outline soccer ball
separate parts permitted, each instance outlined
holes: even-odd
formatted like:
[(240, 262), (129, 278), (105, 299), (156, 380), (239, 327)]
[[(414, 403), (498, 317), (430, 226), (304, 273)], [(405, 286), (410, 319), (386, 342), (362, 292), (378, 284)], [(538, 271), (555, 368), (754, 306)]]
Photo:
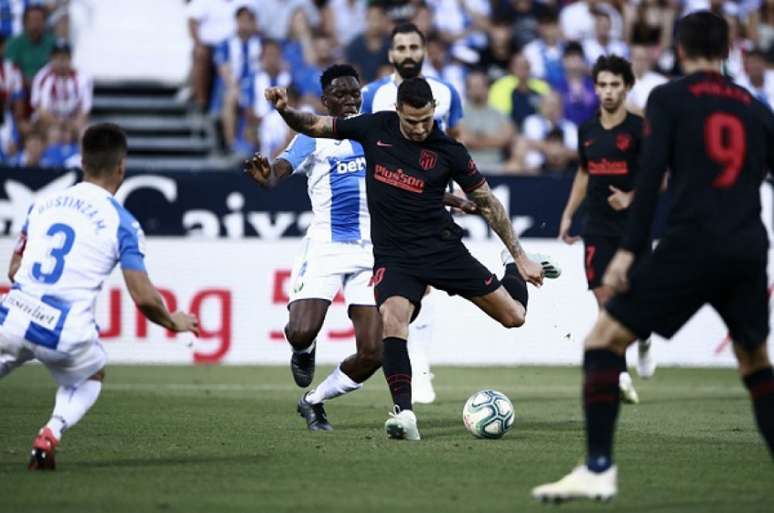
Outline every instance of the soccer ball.
[(495, 439), (500, 438), (512, 427), (515, 419), (514, 408), (508, 397), (497, 391), (490, 389), (486, 389), (473, 394), (466, 402), (463, 409), (463, 421), (466, 427), (475, 437)]

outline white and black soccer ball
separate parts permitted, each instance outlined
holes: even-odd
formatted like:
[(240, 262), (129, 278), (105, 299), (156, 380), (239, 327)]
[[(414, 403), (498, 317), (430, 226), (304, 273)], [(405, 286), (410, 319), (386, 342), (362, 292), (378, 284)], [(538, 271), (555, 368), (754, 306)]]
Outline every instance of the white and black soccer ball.
[(463, 409), (463, 421), (466, 428), (476, 437), (494, 439), (501, 438), (513, 425), (515, 418), (514, 408), (508, 397), (497, 391), (490, 389), (486, 389), (473, 394), (466, 402)]

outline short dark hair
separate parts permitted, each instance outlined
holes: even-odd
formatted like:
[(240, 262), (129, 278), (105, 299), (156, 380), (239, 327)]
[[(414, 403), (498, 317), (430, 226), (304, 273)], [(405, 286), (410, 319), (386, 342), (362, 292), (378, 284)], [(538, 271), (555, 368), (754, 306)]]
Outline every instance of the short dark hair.
[(34, 3), (29, 5), (24, 9), (22, 19), (23, 22), (26, 22), (29, 14), (34, 11), (39, 11), (46, 19), (48, 15), (48, 9), (42, 4), (38, 3)]
[(247, 13), (248, 13), (254, 18), (256, 18), (256, 14), (252, 8), (245, 5), (243, 5), (236, 10), (235, 14), (235, 18), (239, 18), (242, 14)]
[(594, 83), (596, 83), (598, 76), (601, 72), (606, 71), (623, 78), (624, 84), (629, 87), (633, 86), (635, 79), (630, 62), (626, 59), (616, 55), (603, 55), (598, 58), (593, 67), (592, 72)]
[(548, 24), (557, 24), (559, 21), (559, 17), (557, 12), (554, 8), (550, 8), (538, 14), (537, 21), (539, 25)]
[(396, 25), (392, 32), (390, 38), (392, 42), (397, 34), (406, 34), (415, 33), (419, 35), (421, 41), (423, 46), (425, 45), (426, 41), (426, 37), (414, 23), (407, 22)]
[(82, 158), (84, 173), (93, 176), (104, 176), (112, 174), (122, 159), (126, 157), (128, 145), (125, 133), (118, 125), (111, 123), (101, 123), (90, 126), (83, 135), (81, 145)]
[(582, 59), (585, 56), (584, 51), (582, 46), (579, 42), (575, 41), (569, 41), (565, 46), (563, 53), (563, 57), (567, 57), (573, 55), (579, 55)]
[(415, 108), (421, 108), (425, 107), (430, 103), (434, 103), (434, 98), (429, 84), (425, 79), (417, 77), (403, 80), (398, 88), (397, 105), (406, 104)]
[(724, 18), (709, 11), (704, 10), (692, 13), (678, 20), (676, 38), (679, 46), (683, 48), (686, 58), (705, 58), (710, 60), (725, 59), (729, 52), (729, 28), (728, 23)]
[(50, 57), (58, 54), (62, 54), (71, 55), (72, 51), (70, 44), (65, 41), (57, 41), (51, 50)]
[(323, 92), (336, 79), (342, 77), (352, 77), (359, 82), (360, 78), (358, 73), (354, 67), (348, 64), (334, 64), (323, 71), (320, 78), (320, 82)]

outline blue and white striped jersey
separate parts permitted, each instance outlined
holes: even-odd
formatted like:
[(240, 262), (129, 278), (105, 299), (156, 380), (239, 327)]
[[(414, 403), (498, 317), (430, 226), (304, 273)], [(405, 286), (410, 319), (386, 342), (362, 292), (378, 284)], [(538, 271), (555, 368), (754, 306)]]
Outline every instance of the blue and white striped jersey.
[(13, 331), (30, 342), (68, 353), (73, 346), (93, 341), (99, 335), (94, 314), (95, 301), (103, 283), (118, 263), (125, 269), (144, 271), (144, 236), (138, 221), (106, 190), (91, 183), (83, 182), (64, 190), (51, 192), (37, 199), (31, 207), (22, 230), (26, 240), (20, 267), (15, 277), (14, 289), (0, 306), (0, 327), (4, 332)]
[(340, 242), (371, 241), (370, 220), (366, 196), (366, 162), (363, 149), (359, 143), (350, 140), (314, 139), (299, 133), (278, 157), (287, 160), (293, 167), (295, 173), (305, 173), (308, 179), (308, 193), (312, 204), (313, 218), (307, 232), (307, 237), (312, 240)]
[[(456, 126), (463, 117), (463, 108), (459, 94), (453, 86), (447, 82), (433, 77), (423, 77), (429, 83), (434, 97), (438, 104), (435, 113), (436, 121), (441, 129), (445, 131)], [(395, 74), (367, 84), (362, 90), (362, 100), (361, 113), (374, 113), (382, 111), (394, 111), (397, 98), (398, 86), (395, 81), (396, 75)]]
[(261, 71), (261, 64), (260, 59), (262, 51), (262, 46), (260, 37), (256, 35), (251, 37), (244, 41), (238, 36), (234, 35), (225, 40), (216, 47), (214, 55), (214, 60), (217, 66), (221, 66), (224, 64), (229, 64), (234, 77), (240, 83), (245, 80), (249, 80)]

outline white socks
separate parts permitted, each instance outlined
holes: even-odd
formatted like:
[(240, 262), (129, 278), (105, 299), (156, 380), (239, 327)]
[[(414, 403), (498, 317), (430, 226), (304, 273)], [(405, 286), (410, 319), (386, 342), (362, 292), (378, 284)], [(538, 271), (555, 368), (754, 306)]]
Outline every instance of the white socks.
[(75, 387), (59, 387), (56, 394), (55, 405), (51, 418), (46, 425), (53, 433), (57, 440), (61, 439), (62, 433), (76, 424), (94, 404), (99, 396), (102, 386), (100, 381), (92, 380), (88, 380)]
[(306, 394), (306, 401), (312, 404), (317, 404), (328, 400), (362, 388), (362, 384), (357, 383), (344, 373), (339, 366), (321, 383), (313, 390)]

